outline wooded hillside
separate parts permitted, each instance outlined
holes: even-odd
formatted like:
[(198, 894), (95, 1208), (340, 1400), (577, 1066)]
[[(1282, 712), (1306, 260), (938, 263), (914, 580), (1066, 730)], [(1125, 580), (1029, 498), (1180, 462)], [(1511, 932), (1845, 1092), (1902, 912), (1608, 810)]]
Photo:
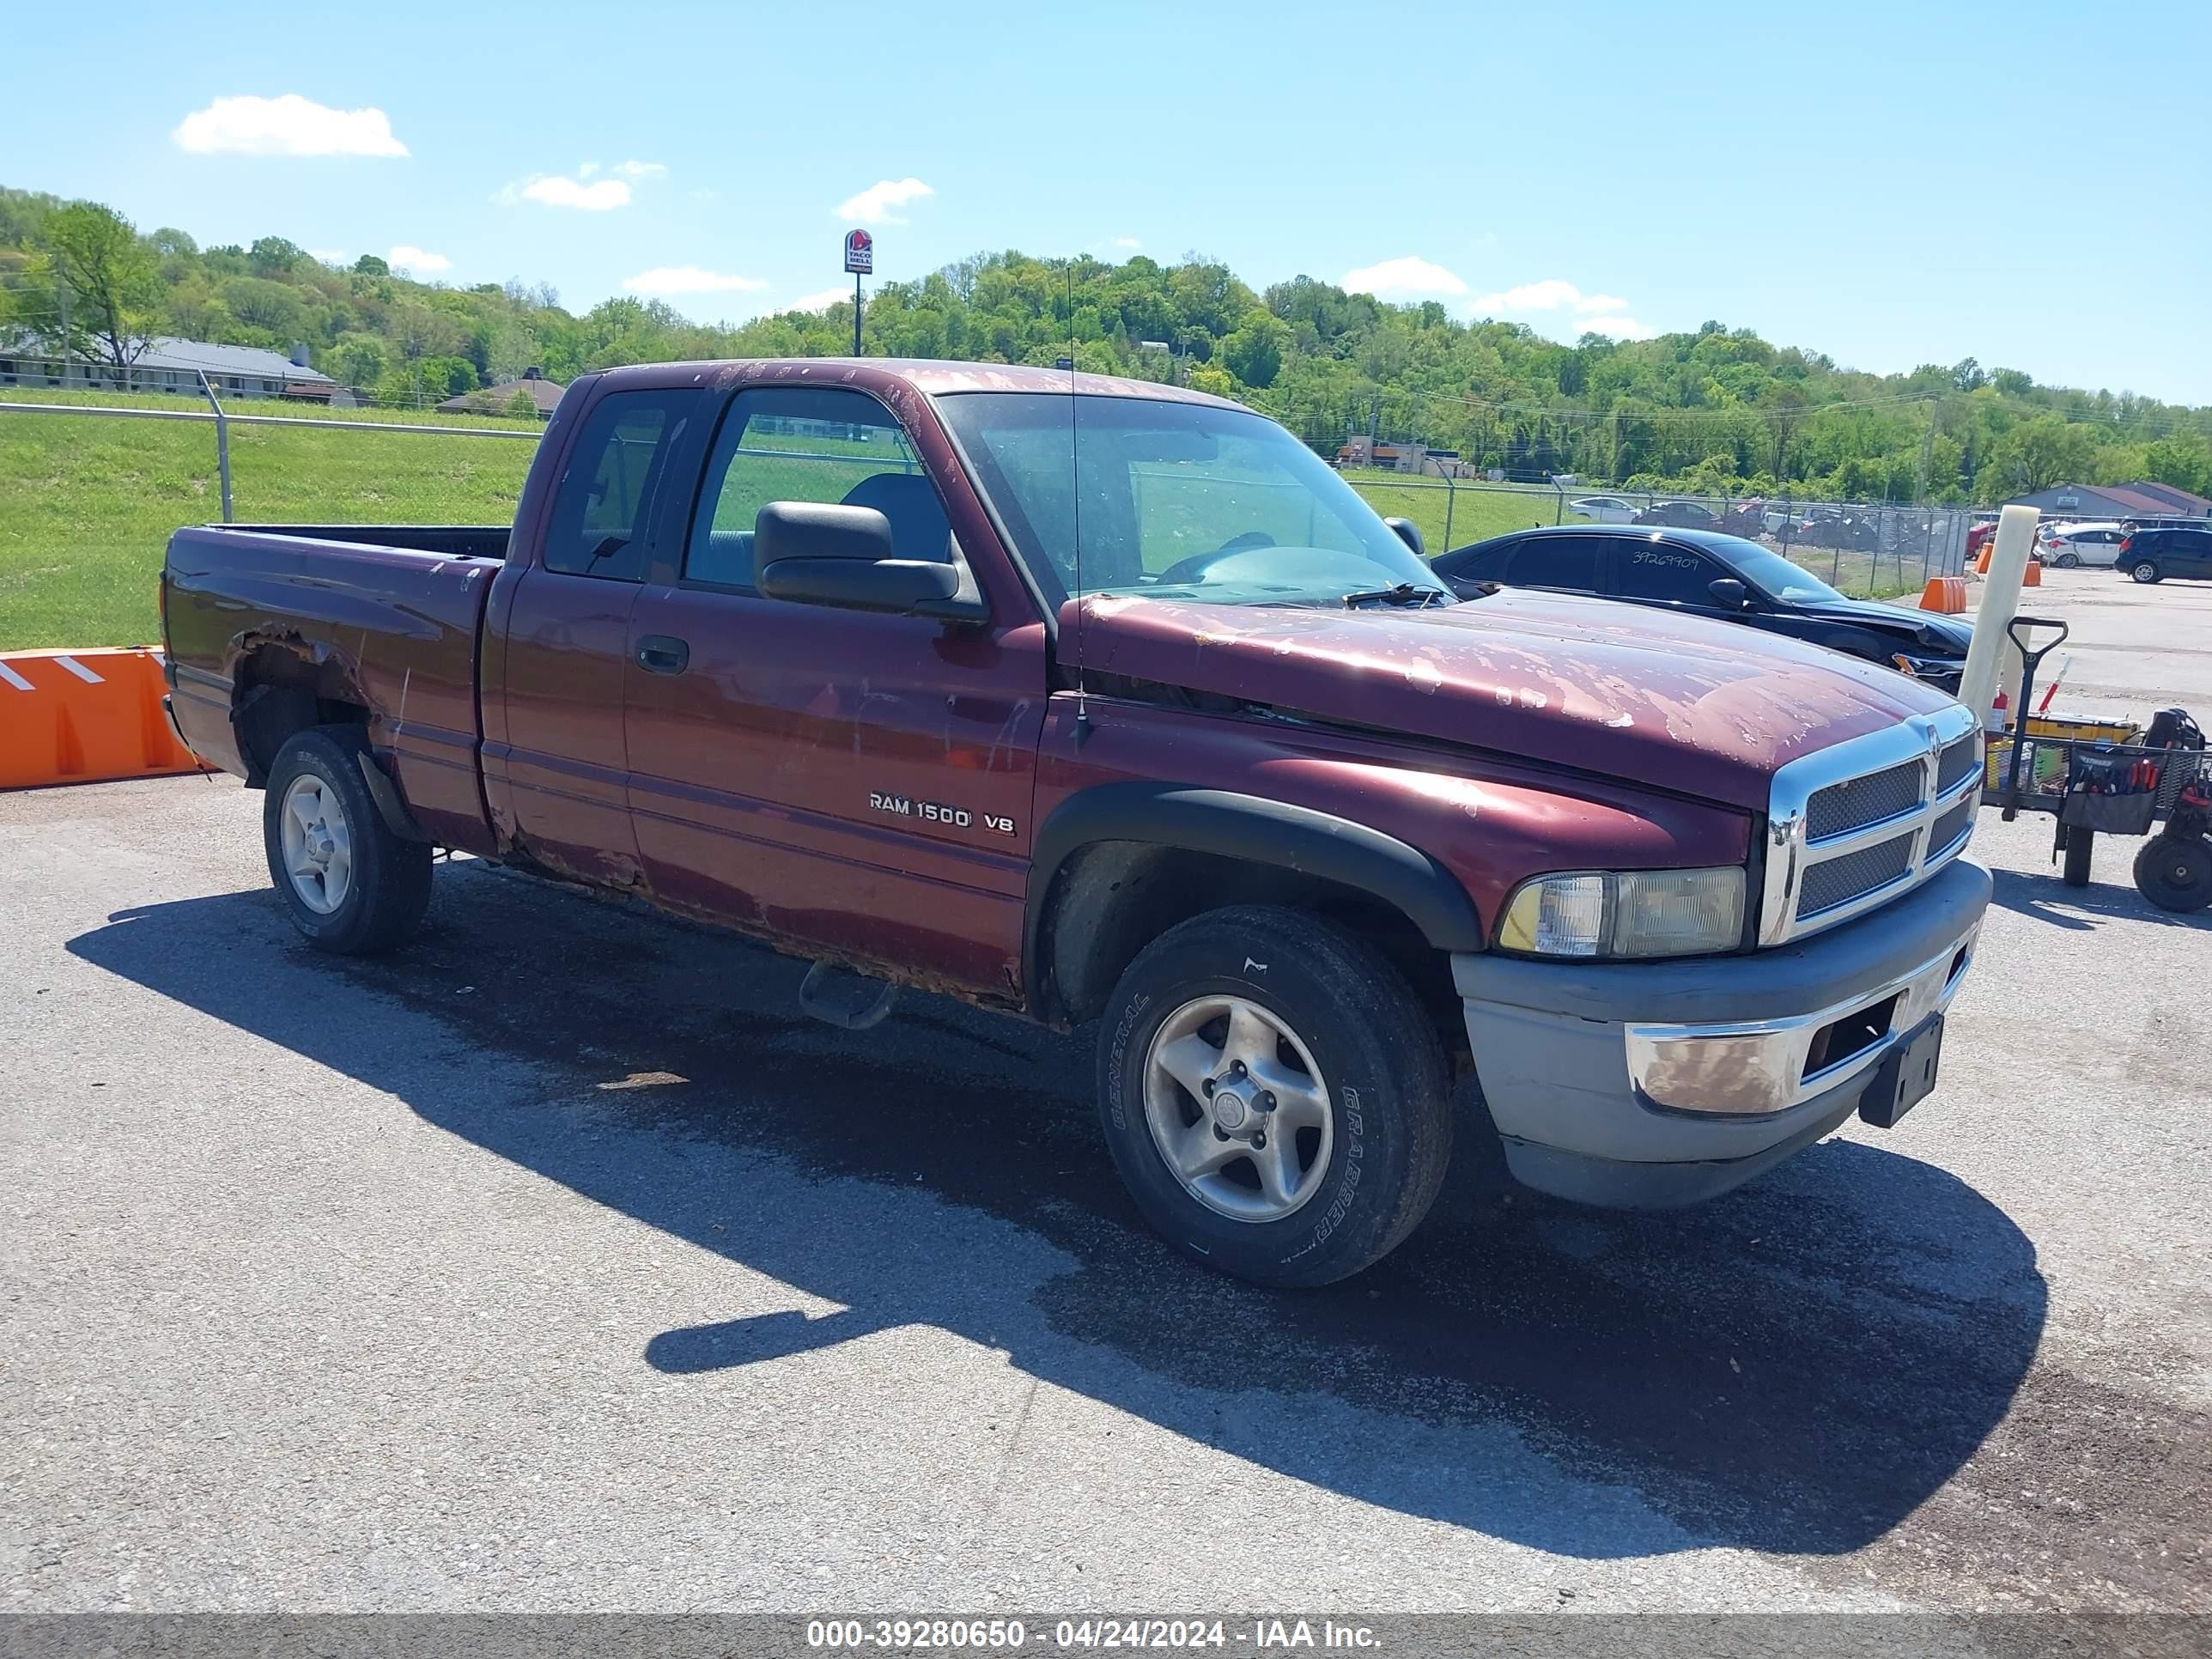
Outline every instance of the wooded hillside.
[[(1726, 494), (1779, 488), (1844, 499), (1990, 502), (2058, 482), (2109, 483), (2147, 477), (2212, 494), (2212, 413), (2114, 392), (2040, 386), (2024, 370), (1984, 369), (1972, 358), (1891, 375), (1866, 374), (1715, 320), (1695, 331), (1626, 343), (1592, 334), (1564, 346), (1515, 323), (1455, 321), (1437, 302), (1396, 307), (1304, 276), (1257, 293), (1218, 262), (1041, 258), (1012, 251), (973, 256), (912, 283), (886, 282), (868, 298), (863, 331), (870, 354), (1048, 362), (1073, 351), (1082, 368), (1188, 383), (1253, 403), (1328, 453), (1352, 433), (1422, 441), (1523, 480), (1565, 471), (1590, 480)], [(143, 234), (105, 207), (0, 187), (0, 339), (120, 364), (150, 335), (308, 350), (314, 366), (374, 404), (415, 406), (513, 378), (534, 365), (558, 381), (616, 363), (684, 358), (836, 354), (851, 349), (850, 302), (728, 325), (697, 325), (664, 302), (615, 298), (572, 315), (550, 288), (519, 280), (461, 289), (409, 280), (372, 255), (337, 269), (278, 236), (206, 249), (171, 227)]]

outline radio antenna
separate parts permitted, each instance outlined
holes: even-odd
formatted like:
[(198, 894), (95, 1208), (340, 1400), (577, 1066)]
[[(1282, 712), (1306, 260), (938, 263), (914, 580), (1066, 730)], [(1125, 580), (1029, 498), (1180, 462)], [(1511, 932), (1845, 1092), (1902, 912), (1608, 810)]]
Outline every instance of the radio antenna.
[(1077, 353), (1078, 348), (1075, 319), (1074, 260), (1071, 258), (1066, 267), (1066, 282), (1070, 342), (1067, 359), (1071, 423), (1071, 497), (1073, 532), (1073, 562), (1076, 598), (1075, 641), (1077, 706), (1074, 738), (1079, 749), (1090, 735), (1084, 646), (1085, 613), (1087, 605), (1081, 574), (1082, 549)]

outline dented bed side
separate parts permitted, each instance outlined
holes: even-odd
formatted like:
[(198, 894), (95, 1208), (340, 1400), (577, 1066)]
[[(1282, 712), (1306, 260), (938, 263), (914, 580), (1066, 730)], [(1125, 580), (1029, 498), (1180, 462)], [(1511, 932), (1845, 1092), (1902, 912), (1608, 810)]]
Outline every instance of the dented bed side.
[[(171, 539), (163, 580), (167, 637), (176, 721), (188, 744), (204, 758), (256, 782), (268, 756), (256, 756), (248, 735), (253, 705), (264, 697), (307, 696), (364, 719), (369, 743), (428, 840), (483, 854), (495, 851), (475, 758), (481, 737), (477, 687), (482, 618), (499, 562), (485, 554), (506, 538), (502, 527), (441, 530), (447, 545), (483, 550), (464, 555), (352, 538), (378, 532), (210, 526), (180, 529)], [(393, 531), (394, 539), (428, 539), (422, 531)]]

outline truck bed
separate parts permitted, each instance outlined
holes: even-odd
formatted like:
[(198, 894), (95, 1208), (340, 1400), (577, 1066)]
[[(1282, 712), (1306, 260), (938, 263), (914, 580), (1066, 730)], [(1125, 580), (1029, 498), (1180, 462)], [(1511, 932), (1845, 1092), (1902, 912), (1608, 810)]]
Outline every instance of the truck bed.
[(481, 626), (490, 587), (507, 550), (507, 526), (211, 526), (179, 530), (171, 538), (162, 580), (173, 706), (181, 734), (198, 754), (257, 783), (270, 758), (254, 742), (252, 702), (271, 696), (317, 699), (327, 718), (365, 718), (371, 747), (388, 768), (426, 835), (444, 844), (481, 852), (492, 848), (477, 764), (481, 732), (476, 687)]

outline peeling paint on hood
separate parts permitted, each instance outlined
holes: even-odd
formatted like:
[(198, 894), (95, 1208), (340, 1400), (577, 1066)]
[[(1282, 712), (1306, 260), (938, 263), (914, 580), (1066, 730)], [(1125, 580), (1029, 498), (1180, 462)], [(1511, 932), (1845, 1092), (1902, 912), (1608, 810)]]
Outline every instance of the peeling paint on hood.
[[(1079, 635), (1085, 665), (1097, 671), (1264, 703), (1291, 711), (1551, 763), (1757, 811), (1765, 808), (1772, 772), (1797, 757), (1942, 708), (1950, 700), (1929, 686), (1832, 652), (1733, 626), (1599, 600), (1507, 590), (1489, 598), (1438, 609), (1224, 607), (1167, 601), (1090, 604)], [(1061, 636), (1072, 648), (1077, 637), (1071, 605)]]

